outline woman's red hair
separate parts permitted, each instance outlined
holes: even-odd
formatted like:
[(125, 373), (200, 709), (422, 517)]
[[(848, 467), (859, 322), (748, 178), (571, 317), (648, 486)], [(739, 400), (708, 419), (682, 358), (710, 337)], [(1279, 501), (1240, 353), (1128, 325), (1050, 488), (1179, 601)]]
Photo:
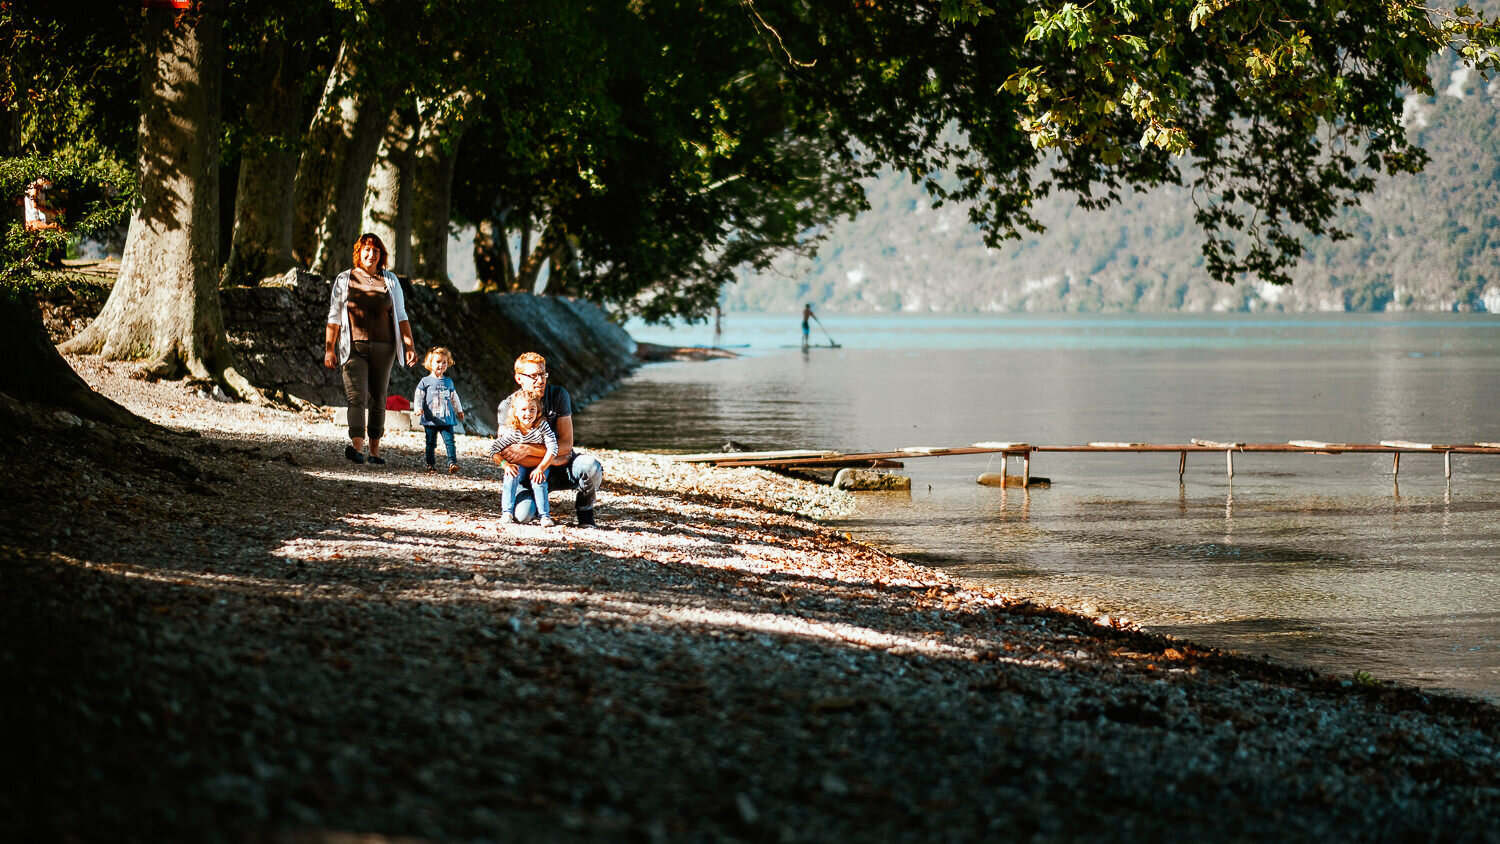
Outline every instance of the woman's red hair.
[(354, 266), (358, 266), (361, 248), (368, 243), (376, 245), (380, 252), (380, 256), (377, 266), (377, 274), (383, 273), (388, 263), (388, 251), (380, 238), (375, 233), (365, 233), (359, 237), (353, 247), (352, 254)]

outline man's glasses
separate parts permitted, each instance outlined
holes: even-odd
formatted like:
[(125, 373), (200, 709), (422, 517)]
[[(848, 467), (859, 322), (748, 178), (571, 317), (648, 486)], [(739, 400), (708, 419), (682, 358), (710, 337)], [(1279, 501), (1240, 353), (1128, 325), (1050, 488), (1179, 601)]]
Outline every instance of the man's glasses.
[(517, 375), (531, 380), (546, 380), (547, 376), (547, 372), (543, 371), (538, 372), (518, 372)]

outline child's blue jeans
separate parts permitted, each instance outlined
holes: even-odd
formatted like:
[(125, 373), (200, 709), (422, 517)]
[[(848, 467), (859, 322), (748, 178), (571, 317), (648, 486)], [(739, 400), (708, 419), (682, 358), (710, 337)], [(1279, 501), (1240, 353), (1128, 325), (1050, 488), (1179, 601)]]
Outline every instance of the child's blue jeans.
[(531, 470), (521, 466), (515, 476), (505, 475), (502, 491), (502, 513), (514, 515), (518, 494), (524, 480), (536, 503), (537, 517), (542, 518), (549, 518), (548, 487), (546, 480), (536, 483), (530, 480), (529, 474)]
[(437, 436), (441, 434), (447, 453), (449, 464), (453, 465), (457, 463), (456, 449), (453, 426), (424, 426), (426, 445), (425, 457), (427, 466), (432, 468), (435, 464), (435, 448)]

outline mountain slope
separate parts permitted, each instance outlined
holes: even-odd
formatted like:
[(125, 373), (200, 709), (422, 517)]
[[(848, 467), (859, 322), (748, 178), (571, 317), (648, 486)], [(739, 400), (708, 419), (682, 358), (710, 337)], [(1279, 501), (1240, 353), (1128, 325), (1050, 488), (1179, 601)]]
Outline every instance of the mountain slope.
[(1034, 212), (1048, 231), (990, 250), (961, 207), (931, 208), (924, 191), (901, 174), (889, 173), (866, 185), (872, 210), (831, 230), (816, 259), (789, 260), (770, 273), (744, 277), (723, 295), (726, 310), (795, 310), (805, 301), (829, 310), (859, 311), (1336, 311), (1351, 310), (1500, 311), (1500, 80), (1486, 81), (1450, 60), (1434, 62), (1435, 97), (1409, 96), (1406, 128), (1433, 158), (1422, 175), (1382, 179), (1360, 207), (1346, 214), (1341, 227), (1353, 233), (1347, 241), (1308, 238), (1304, 259), (1292, 270), (1293, 286), (1277, 288), (1251, 279), (1232, 286), (1211, 281), (1203, 270), (1202, 236), (1192, 220), (1192, 198), (1185, 188), (1169, 188), (1127, 196), (1113, 209), (1091, 212), (1077, 208), (1070, 195), (1047, 197)]

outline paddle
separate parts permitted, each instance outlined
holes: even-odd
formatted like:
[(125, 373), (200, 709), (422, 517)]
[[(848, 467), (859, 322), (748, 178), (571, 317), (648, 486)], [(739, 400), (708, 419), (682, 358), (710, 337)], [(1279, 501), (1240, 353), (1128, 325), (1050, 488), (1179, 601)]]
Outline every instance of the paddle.
[(829, 347), (840, 347), (840, 344), (836, 343), (824, 327), (818, 317), (814, 314), (812, 317), (813, 321), (816, 322), (827, 338), (829, 342)]

